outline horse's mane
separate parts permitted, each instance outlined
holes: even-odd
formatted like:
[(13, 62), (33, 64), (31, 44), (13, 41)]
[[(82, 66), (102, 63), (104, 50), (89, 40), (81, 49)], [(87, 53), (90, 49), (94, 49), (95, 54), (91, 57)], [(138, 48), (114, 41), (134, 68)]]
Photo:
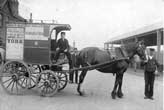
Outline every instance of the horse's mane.
[(116, 47), (115, 50), (117, 58), (118, 57), (127, 57), (127, 54), (124, 49), (120, 47)]
[(120, 47), (126, 50), (127, 52), (131, 52), (130, 51), (135, 49), (136, 47), (136, 42), (132, 42), (124, 44)]
[(136, 47), (136, 43), (135, 42), (132, 42), (128, 43), (122, 45), (126, 48), (132, 48)]
[(83, 51), (92, 49), (96, 49), (99, 50), (99, 48), (97, 47), (86, 47), (80, 50), (81, 52), (83, 49)]

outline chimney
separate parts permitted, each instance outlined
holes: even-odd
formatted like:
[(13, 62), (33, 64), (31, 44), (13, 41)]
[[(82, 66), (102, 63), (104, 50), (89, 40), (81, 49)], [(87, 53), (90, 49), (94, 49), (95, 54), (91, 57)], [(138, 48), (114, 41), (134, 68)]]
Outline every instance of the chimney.
[(75, 41), (73, 41), (73, 48), (75, 48)]
[(32, 13), (30, 13), (30, 20), (31, 24), (33, 21), (32, 17)]

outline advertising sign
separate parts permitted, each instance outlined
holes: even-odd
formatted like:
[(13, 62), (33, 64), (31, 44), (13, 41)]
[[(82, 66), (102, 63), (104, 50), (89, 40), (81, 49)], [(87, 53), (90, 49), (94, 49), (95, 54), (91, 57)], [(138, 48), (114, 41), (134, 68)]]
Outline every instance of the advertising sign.
[(44, 31), (44, 26), (40, 26), (31, 25), (27, 26), (25, 28), (25, 39), (28, 40), (48, 40), (48, 37), (44, 35), (45, 33), (44, 34), (45, 29)]
[(8, 26), (7, 30), (6, 41), (6, 59), (14, 59), (23, 60), (23, 56), (24, 40), (24, 28), (20, 28), (12, 27), (9, 28)]

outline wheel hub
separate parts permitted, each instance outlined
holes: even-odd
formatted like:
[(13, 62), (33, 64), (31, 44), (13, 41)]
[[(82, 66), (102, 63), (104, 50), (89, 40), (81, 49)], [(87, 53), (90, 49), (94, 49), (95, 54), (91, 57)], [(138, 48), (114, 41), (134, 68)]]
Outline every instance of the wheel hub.
[(18, 75), (17, 74), (13, 74), (15, 75), (12, 75), (12, 79), (15, 81), (19, 80), (18, 79)]
[(28, 77), (29, 77), (29, 76), (28, 72), (25, 72), (25, 76)]
[(44, 86), (49, 87), (50, 85), (50, 81), (46, 80), (44, 83)]

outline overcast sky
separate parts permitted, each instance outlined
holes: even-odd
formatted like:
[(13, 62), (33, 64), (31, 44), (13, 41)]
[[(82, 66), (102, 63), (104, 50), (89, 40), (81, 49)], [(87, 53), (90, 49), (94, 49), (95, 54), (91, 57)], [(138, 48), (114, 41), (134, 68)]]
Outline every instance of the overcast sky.
[(72, 28), (72, 30), (71, 31), (67, 33), (67, 40), (68, 38), (70, 44), (72, 44), (74, 40), (76, 42), (76, 46), (80, 49), (84, 47), (90, 46), (94, 46), (103, 47), (104, 42), (108, 41), (110, 38), (115, 37), (122, 34), (139, 28), (148, 25), (161, 21), (162, 21), (162, 12), (163, 6), (164, 4), (162, 0), (19, 0), (20, 14), (21, 15), (29, 20), (30, 12), (33, 14), (33, 19), (48, 20), (56, 19), (59, 23), (63, 23), (70, 24)]

